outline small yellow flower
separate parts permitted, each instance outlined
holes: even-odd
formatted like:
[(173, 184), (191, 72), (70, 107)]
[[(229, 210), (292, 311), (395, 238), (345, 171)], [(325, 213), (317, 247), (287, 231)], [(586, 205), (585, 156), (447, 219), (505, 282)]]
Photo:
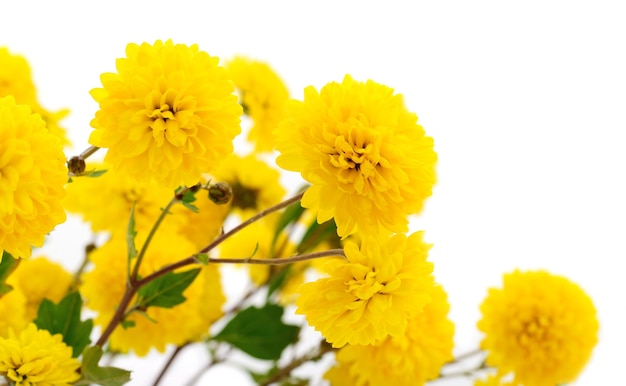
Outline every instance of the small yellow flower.
[[(111, 349), (126, 352), (132, 350), (139, 356), (145, 356), (153, 347), (162, 353), (168, 344), (180, 345), (189, 342), (198, 340), (207, 333), (212, 323), (222, 315), (222, 307), (225, 301), (217, 266), (211, 264), (202, 268), (201, 272), (191, 285), (184, 291), (185, 302), (172, 308), (149, 307), (145, 314), (157, 323), (137, 313), (132, 313), (128, 320), (134, 322), (136, 326), (125, 329), (120, 326), (113, 333), (110, 338)], [(125, 235), (114, 235), (110, 241), (90, 254), (90, 259), (94, 264), (94, 269), (83, 275), (83, 283), (79, 292), (85, 297), (87, 307), (99, 313), (94, 323), (105, 327), (113, 315), (126, 287), (127, 261), (127, 249)], [(159, 229), (158, 236), (153, 239), (138, 273), (144, 277), (168, 264), (173, 263), (196, 252), (193, 244), (169, 228)], [(138, 249), (146, 236), (138, 235), (136, 242)]]
[(426, 198), (430, 196), (435, 179), (435, 164), (437, 157), (433, 149), (433, 141), (417, 123), (417, 116), (406, 109), (401, 95), (393, 93), (393, 89), (372, 81), (358, 82), (347, 75), (341, 84), (333, 82), (326, 85), (319, 93), (312, 87), (305, 89), (304, 102), (293, 101), (290, 107), (290, 116), (282, 121), (275, 133), (279, 156), (276, 163), (286, 170), (297, 171), (312, 185), (306, 192), (302, 200), (302, 206), (314, 210), (320, 224), (334, 217), (340, 237), (346, 237), (358, 231), (365, 233), (378, 233), (383, 229), (394, 232), (408, 232), (408, 215), (420, 212)]
[(497, 368), (500, 374), (514, 373), (514, 381), (529, 386), (551, 386), (572, 382), (582, 370), (589, 359), (598, 338), (598, 322), (594, 305), (588, 295), (577, 285), (566, 278), (543, 271), (522, 272), (517, 270), (504, 276), (503, 288), (492, 288), (481, 306), (482, 318), (478, 323), (478, 327), (485, 335), (480, 346), (488, 352), (487, 365)]
[(447, 301), (447, 296), (440, 286), (436, 286), (431, 293), (433, 298), (418, 315), (409, 321), (405, 334), (397, 337), (390, 337), (377, 344), (364, 346), (354, 345), (348, 345), (339, 350), (337, 354), (338, 367), (345, 370), (333, 371), (326, 375), (333, 385), (342, 385), (336, 377), (342, 377), (345, 373), (349, 374), (351, 380), (349, 384), (357, 386), (422, 385), (427, 381), (438, 377), (441, 367), (453, 358), (452, 354), (454, 333), (454, 324), (448, 319), (449, 305)]
[(254, 122), (248, 134), (248, 140), (254, 143), (256, 150), (260, 152), (272, 151), (274, 145), (272, 132), (286, 115), (286, 103), (290, 97), (287, 88), (276, 72), (266, 63), (243, 57), (236, 57), (226, 63), (226, 67), (240, 95), (240, 100), (246, 113)]
[(15, 257), (31, 257), (31, 246), (41, 246), (46, 235), (57, 225), (65, 221), (65, 213), (62, 206), (62, 200), (65, 194), (64, 186), (67, 180), (67, 169), (65, 165), (65, 159), (59, 139), (47, 130), (44, 122), (39, 115), (31, 113), (30, 107), (23, 105), (16, 105), (13, 96), (0, 98), (0, 167), (0, 253), (5, 250)]
[(13, 386), (69, 386), (79, 379), (80, 375), (77, 371), (80, 366), (79, 360), (72, 358), (72, 348), (63, 343), (61, 334), (52, 335), (46, 330), (38, 330), (36, 326), (32, 323), (18, 334), (11, 331), (8, 338), (0, 338), (0, 372)]
[(27, 301), (25, 313), (25, 317), (30, 321), (34, 320), (37, 315), (38, 308), (43, 299), (47, 299), (57, 303), (67, 294), (72, 280), (72, 275), (68, 272), (59, 264), (51, 261), (44, 257), (38, 257), (33, 259), (29, 259), (21, 262), (16, 270), (12, 273), (7, 282), (23, 292), (26, 297)]
[(220, 160), (233, 152), (232, 140), (240, 131), (240, 118), (242, 110), (226, 70), (218, 64), (218, 58), (209, 56), (195, 45), (174, 44), (171, 40), (164, 42), (159, 40), (152, 44), (129, 44), (126, 49), (126, 57), (116, 60), (117, 73), (105, 73), (101, 77), (103, 87), (91, 91), (93, 98), (99, 103), (100, 109), (90, 124), (95, 128), (88, 141), (95, 146), (109, 148), (104, 161), (113, 165), (115, 170), (126, 173), (141, 182), (147, 182), (152, 177), (161, 185), (173, 189), (181, 185), (193, 186), (201, 179), (202, 173), (210, 172)]
[(300, 296), (296, 302), (298, 314), (304, 314), (309, 324), (322, 333), (328, 342), (337, 348), (349, 344), (367, 345), (375, 343), (390, 336), (396, 337), (404, 334), (409, 320), (416, 316), (430, 300), (434, 282), (432, 274), (432, 264), (426, 261), (429, 246), (422, 241), (422, 232), (406, 237), (403, 233), (378, 239), (372, 236), (366, 237), (359, 247), (355, 242), (347, 241), (344, 250), (347, 259), (332, 258), (324, 267), (330, 277), (300, 286)]
[(59, 125), (59, 121), (69, 113), (69, 110), (65, 109), (55, 112), (51, 112), (42, 107), (38, 101), (36, 89), (32, 79), (31, 70), (27, 61), (23, 56), (11, 54), (6, 48), (0, 46), (0, 97), (12, 95), (18, 104), (22, 104), (29, 105), (34, 113), (38, 113), (46, 123), (46, 126), (51, 133), (58, 136), (61, 140), (63, 145), (70, 145), (65, 129)]

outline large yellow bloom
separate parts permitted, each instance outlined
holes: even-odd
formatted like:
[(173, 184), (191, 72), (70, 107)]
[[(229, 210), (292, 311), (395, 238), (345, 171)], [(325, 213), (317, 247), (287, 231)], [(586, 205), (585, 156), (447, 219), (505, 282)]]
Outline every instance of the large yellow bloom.
[[(137, 313), (132, 314), (127, 320), (134, 322), (136, 326), (125, 329), (118, 327), (110, 337), (111, 349), (124, 352), (132, 350), (139, 356), (145, 356), (152, 347), (163, 352), (168, 344), (179, 345), (200, 339), (208, 330), (212, 323), (222, 315), (222, 307), (225, 301), (221, 286), (219, 271), (216, 265), (209, 265), (204, 267), (199, 275), (183, 294), (187, 301), (172, 308), (149, 307), (146, 313), (156, 323)], [(126, 286), (127, 263), (126, 240), (124, 235), (113, 235), (111, 241), (91, 253), (90, 259), (96, 267), (83, 276), (83, 283), (80, 290), (85, 298), (87, 307), (98, 312), (95, 323), (104, 326), (110, 321), (123, 294)], [(160, 268), (195, 253), (196, 249), (192, 243), (169, 229), (161, 229), (153, 240), (138, 273), (144, 277)], [(137, 248), (141, 246), (142, 238), (137, 237)]]
[(324, 86), (319, 94), (312, 86), (305, 89), (304, 102), (294, 101), (290, 106), (290, 117), (281, 123), (275, 132), (278, 151), (282, 153), (277, 160), (278, 165), (285, 169), (300, 172), (303, 178), (312, 184), (303, 197), (302, 205), (315, 211), (320, 224), (334, 217), (340, 236), (344, 237), (359, 231), (366, 233), (378, 233), (381, 227), (394, 232), (408, 232), (407, 216), (421, 211), (425, 198), (430, 197), (435, 178), (436, 154), (433, 149), (433, 140), (425, 135), (423, 128), (417, 124), (417, 116), (406, 109), (401, 95), (393, 93), (393, 89), (371, 81), (357, 82), (347, 75), (341, 84), (334, 82)]
[(487, 364), (497, 368), (500, 374), (514, 373), (515, 381), (528, 386), (551, 386), (572, 382), (582, 370), (589, 359), (593, 349), (597, 342), (598, 322), (594, 305), (586, 293), (577, 285), (566, 278), (543, 271), (521, 272), (517, 270), (504, 276), (504, 283), (501, 289), (492, 288), (481, 306), (482, 318), (478, 323), (478, 327), (485, 335), (480, 347), (488, 351)]
[(192, 186), (201, 180), (202, 173), (208, 172), (224, 157), (233, 151), (232, 139), (240, 132), (239, 122), (242, 110), (226, 70), (218, 65), (218, 58), (209, 56), (195, 45), (174, 44), (171, 40), (164, 42), (159, 40), (152, 44), (129, 44), (126, 49), (126, 57), (116, 61), (117, 73), (105, 73), (101, 77), (103, 87), (90, 91), (100, 108), (91, 124), (95, 129), (88, 140), (92, 145), (108, 148), (105, 160), (117, 170), (127, 173), (139, 181), (146, 182), (152, 177), (164, 186), (172, 189), (182, 185)]
[(31, 246), (41, 246), (46, 235), (57, 225), (65, 221), (65, 213), (61, 203), (65, 193), (64, 186), (67, 180), (67, 169), (65, 165), (65, 159), (59, 139), (47, 130), (44, 122), (39, 115), (31, 113), (30, 107), (23, 105), (16, 105), (13, 96), (0, 98), (0, 195), (0, 253), (5, 250), (15, 257), (31, 257)]
[(239, 92), (244, 111), (254, 122), (248, 134), (248, 140), (254, 143), (256, 150), (260, 152), (271, 151), (274, 145), (272, 132), (286, 115), (286, 103), (290, 97), (287, 88), (282, 80), (278, 75), (267, 63), (243, 57), (236, 57), (226, 63), (226, 67), (230, 74)]
[(38, 257), (33, 259), (29, 259), (21, 262), (16, 270), (8, 278), (7, 283), (14, 286), (15, 289), (19, 289), (25, 296), (27, 301), (25, 312), (25, 316), (28, 321), (33, 321), (37, 315), (38, 308), (43, 299), (48, 299), (57, 303), (67, 294), (72, 280), (72, 275), (62, 266), (44, 257)]
[(11, 331), (8, 338), (0, 338), (0, 372), (13, 386), (69, 386), (79, 379), (80, 375), (77, 371), (80, 366), (79, 360), (72, 358), (72, 348), (63, 343), (61, 334), (52, 335), (46, 330), (38, 330), (34, 324), (30, 324), (18, 334)]
[(59, 137), (64, 145), (69, 145), (70, 143), (66, 135), (66, 130), (59, 125), (59, 121), (70, 112), (66, 109), (55, 112), (51, 112), (42, 107), (38, 101), (36, 89), (32, 79), (31, 70), (27, 60), (23, 56), (11, 54), (7, 48), (0, 47), (0, 97), (12, 95), (18, 104), (24, 104), (29, 105), (34, 112), (40, 114), (50, 132)]
[(26, 320), (26, 313), (27, 299), (23, 292), (18, 288), (15, 288), (7, 293), (0, 296), (0, 337), (7, 337), (10, 330), (21, 331), (31, 320)]
[(432, 301), (425, 306), (423, 311), (409, 321), (405, 334), (401, 336), (388, 338), (375, 345), (348, 345), (339, 350), (337, 354), (338, 367), (346, 367), (344, 371), (332, 371), (325, 376), (335, 385), (342, 385), (341, 380), (346, 373), (350, 375), (351, 385), (360, 386), (413, 385), (422, 385), (427, 381), (438, 377), (441, 367), (453, 358), (452, 354), (454, 333), (454, 325), (448, 318), (449, 307), (446, 292), (438, 285), (432, 292)]
[(325, 269), (330, 276), (301, 286), (299, 291), (301, 295), (296, 301), (297, 309), (296, 313), (305, 315), (308, 322), (326, 338), (334, 347), (341, 347), (347, 344), (367, 345), (376, 343), (389, 336), (398, 337), (404, 334), (409, 320), (416, 316), (430, 300), (434, 284), (432, 273), (432, 264), (426, 261), (429, 245), (422, 242), (422, 232), (417, 232), (408, 237), (402, 234), (378, 238), (371, 236), (365, 238), (360, 247), (354, 242), (348, 241), (344, 248), (346, 259), (332, 259), (325, 265)]

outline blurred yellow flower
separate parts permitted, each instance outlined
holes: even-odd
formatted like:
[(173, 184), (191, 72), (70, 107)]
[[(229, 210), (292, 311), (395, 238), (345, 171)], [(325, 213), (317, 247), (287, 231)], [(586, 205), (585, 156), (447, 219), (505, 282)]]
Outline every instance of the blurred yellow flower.
[(379, 233), (383, 228), (393, 232), (408, 232), (408, 215), (420, 212), (426, 198), (430, 196), (435, 179), (435, 164), (437, 156), (433, 149), (433, 141), (417, 123), (417, 116), (406, 109), (401, 95), (393, 93), (393, 89), (372, 81), (358, 82), (347, 75), (341, 84), (334, 82), (328, 84), (318, 93), (312, 86), (305, 89), (304, 102), (294, 101), (290, 104), (290, 117), (282, 121), (275, 133), (277, 148), (281, 154), (276, 161), (279, 166), (287, 170), (300, 172), (303, 178), (312, 184), (302, 199), (302, 205), (315, 211), (320, 224), (334, 217), (340, 237), (345, 237), (358, 231), (365, 233)]
[(0, 337), (7, 337), (10, 330), (20, 331), (28, 324), (30, 320), (27, 320), (25, 315), (26, 313), (27, 298), (19, 288), (14, 288), (13, 290), (0, 296)]
[[(131, 314), (127, 319), (136, 325), (125, 329), (119, 325), (110, 337), (110, 343), (113, 350), (124, 352), (132, 350), (139, 356), (145, 356), (152, 347), (163, 353), (167, 344), (179, 345), (198, 340), (207, 333), (212, 323), (223, 315), (222, 307), (225, 301), (217, 266), (211, 264), (202, 268), (201, 273), (183, 293), (187, 301), (172, 308), (149, 307), (145, 313), (156, 323), (137, 313)], [(98, 312), (95, 323), (105, 327), (113, 315), (126, 287), (127, 261), (127, 248), (125, 235), (114, 236), (110, 241), (90, 254), (90, 259), (94, 264), (94, 269), (83, 275), (83, 282), (80, 291), (85, 298), (87, 307)], [(195, 245), (168, 228), (159, 230), (158, 236), (153, 239), (138, 273), (144, 277), (164, 266), (175, 262), (196, 252)], [(136, 242), (139, 249), (144, 238), (138, 236)]]
[(488, 352), (487, 365), (497, 368), (500, 374), (514, 373), (514, 381), (529, 386), (551, 386), (572, 382), (582, 370), (589, 359), (593, 349), (597, 342), (599, 326), (594, 305), (588, 295), (576, 284), (564, 277), (551, 274), (545, 271), (535, 271), (523, 272), (517, 270), (504, 276), (503, 288), (490, 288), (488, 295), (481, 305), (482, 317), (477, 326), (485, 335), (480, 346)]
[(252, 119), (253, 125), (248, 134), (248, 140), (254, 144), (256, 151), (263, 152), (272, 151), (274, 143), (272, 133), (286, 114), (286, 103), (289, 98), (289, 93), (285, 84), (275, 71), (267, 63), (243, 57), (236, 57), (226, 63), (226, 67), (240, 95), (240, 99), (244, 112)]
[(355, 242), (347, 241), (344, 247), (346, 259), (334, 258), (326, 263), (325, 269), (330, 276), (301, 286), (299, 290), (300, 296), (296, 301), (297, 308), (296, 313), (305, 315), (309, 324), (322, 333), (328, 342), (337, 348), (348, 344), (361, 345), (374, 344), (390, 336), (397, 337), (405, 334), (408, 322), (418, 314), (431, 299), (434, 282), (431, 263), (426, 261), (430, 246), (422, 241), (422, 233), (418, 232), (409, 236), (398, 234), (388, 237), (366, 237), (359, 247)]
[(232, 153), (212, 174), (215, 182), (225, 182), (229, 184), (233, 192), (233, 196), (230, 205), (233, 213), (244, 219), (248, 218), (263, 210), (279, 203), (283, 200), (286, 190), (281, 184), (279, 171), (273, 168), (267, 163), (260, 160), (254, 155), (240, 156)]
[(90, 125), (95, 128), (88, 141), (95, 146), (108, 148), (105, 161), (113, 165), (114, 170), (128, 174), (143, 184), (153, 178), (161, 185), (173, 189), (181, 185), (193, 186), (201, 180), (202, 173), (210, 172), (220, 161), (233, 151), (233, 139), (240, 131), (240, 118), (242, 110), (234, 93), (234, 86), (224, 68), (218, 65), (218, 58), (209, 56), (195, 45), (190, 46), (157, 40), (153, 45), (147, 43), (126, 45), (126, 57), (116, 60), (117, 73), (105, 73), (101, 75), (102, 88), (92, 89), (91, 94), (100, 107)]
[(435, 286), (431, 292), (432, 301), (426, 305), (422, 311), (409, 321), (405, 334), (397, 337), (390, 337), (374, 345), (347, 345), (340, 349), (337, 354), (338, 367), (347, 369), (342, 371), (332, 371), (325, 376), (334, 385), (343, 385), (340, 380), (345, 373), (349, 374), (351, 380), (350, 385), (361, 386), (413, 385), (424, 385), (426, 381), (437, 378), (443, 365), (453, 359), (452, 351), (454, 344), (454, 324), (448, 318), (449, 306), (446, 294), (441, 286)]
[(38, 308), (43, 299), (47, 299), (57, 303), (67, 294), (72, 280), (72, 276), (64, 267), (57, 263), (51, 261), (45, 257), (39, 257), (22, 261), (14, 272), (8, 278), (7, 283), (20, 290), (25, 296), (27, 300), (25, 314), (27, 321), (33, 321), (37, 315)]
[(31, 246), (41, 246), (46, 235), (57, 225), (65, 221), (65, 213), (62, 206), (62, 200), (65, 194), (64, 186), (67, 181), (67, 170), (60, 140), (46, 129), (45, 122), (26, 105), (16, 105), (13, 96), (0, 98), (0, 153), (0, 253), (4, 250), (17, 258), (31, 257)]
[(40, 105), (37, 99), (37, 95), (36, 88), (32, 79), (31, 70), (27, 60), (23, 56), (11, 54), (6, 47), (0, 47), (0, 97), (11, 95), (15, 98), (17, 104), (22, 104), (29, 105), (34, 113), (40, 114), (42, 118), (46, 123), (46, 127), (52, 134), (56, 135), (60, 138), (63, 145), (70, 145), (65, 129), (59, 125), (59, 121), (69, 113), (69, 110), (65, 109), (55, 112), (50, 112)]
[(52, 335), (46, 330), (38, 330), (36, 326), (32, 323), (18, 334), (10, 331), (8, 338), (0, 338), (0, 374), (13, 386), (69, 386), (80, 378), (78, 371), (80, 365), (79, 361), (72, 357), (72, 348), (63, 343), (61, 334)]

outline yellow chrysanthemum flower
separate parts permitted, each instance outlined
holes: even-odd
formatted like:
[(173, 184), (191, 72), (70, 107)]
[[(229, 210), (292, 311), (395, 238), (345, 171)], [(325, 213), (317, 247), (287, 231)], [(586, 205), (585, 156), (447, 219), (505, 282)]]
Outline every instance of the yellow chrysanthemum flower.
[(13, 290), (0, 296), (0, 337), (7, 337), (10, 330), (20, 331), (31, 321), (26, 319), (26, 312), (27, 298), (19, 288), (14, 288)]
[(78, 371), (80, 365), (79, 361), (72, 357), (72, 348), (63, 343), (61, 334), (52, 335), (46, 330), (38, 330), (36, 326), (32, 323), (18, 334), (11, 331), (8, 338), (0, 338), (0, 373), (13, 386), (69, 386), (80, 378)]
[(303, 178), (312, 184), (302, 199), (302, 205), (315, 211), (320, 224), (334, 217), (338, 230), (338, 235), (345, 237), (358, 231), (365, 233), (379, 233), (381, 228), (394, 232), (408, 232), (408, 215), (420, 212), (426, 197), (430, 196), (435, 179), (435, 164), (437, 157), (433, 149), (433, 140), (425, 135), (423, 128), (417, 124), (417, 116), (406, 109), (401, 95), (393, 93), (393, 89), (372, 81), (358, 82), (347, 75), (341, 84), (334, 82), (328, 84), (318, 93), (312, 86), (305, 89), (304, 102), (294, 101), (290, 106), (290, 117), (283, 121), (275, 132), (277, 148), (281, 153), (277, 160), (278, 165), (285, 169), (300, 172)]
[(360, 247), (354, 242), (348, 241), (344, 247), (346, 259), (332, 259), (324, 266), (330, 277), (300, 286), (300, 295), (296, 302), (298, 314), (304, 314), (309, 324), (322, 333), (329, 343), (337, 348), (349, 344), (367, 345), (376, 343), (389, 336), (398, 337), (404, 334), (409, 320), (416, 316), (430, 300), (434, 284), (432, 273), (433, 265), (425, 260), (430, 246), (422, 241), (422, 233), (418, 232), (408, 236), (401, 234), (377, 238), (369, 236), (363, 240)]
[(72, 281), (72, 276), (64, 267), (57, 263), (51, 261), (44, 257), (38, 257), (33, 259), (29, 259), (21, 262), (16, 270), (8, 278), (7, 283), (20, 290), (26, 297), (27, 301), (25, 315), (28, 321), (34, 320), (37, 315), (38, 308), (43, 299), (49, 299), (57, 304), (67, 293)]
[(501, 374), (513, 372), (514, 380), (527, 386), (551, 386), (568, 383), (574, 380), (582, 370), (589, 359), (598, 338), (598, 322), (594, 305), (588, 295), (577, 285), (566, 278), (543, 271), (521, 272), (517, 270), (504, 276), (504, 283), (501, 289), (492, 288), (481, 306), (482, 318), (478, 323), (478, 328), (486, 334), (480, 346), (488, 352), (487, 364), (498, 369)]
[(41, 246), (46, 235), (57, 225), (65, 221), (65, 213), (61, 203), (65, 193), (64, 186), (67, 180), (67, 169), (65, 165), (65, 159), (59, 139), (47, 130), (44, 122), (39, 115), (31, 113), (30, 107), (23, 105), (16, 105), (13, 96), (0, 98), (0, 152), (0, 253), (5, 250), (15, 257), (31, 257), (31, 246)]
[(251, 217), (260, 211), (268, 208), (281, 202), (286, 192), (284, 188), (280, 183), (280, 172), (257, 158), (255, 155), (240, 156), (232, 153), (212, 174), (215, 181), (228, 182), (233, 192), (233, 196), (230, 205), (233, 213), (244, 219)]
[(34, 113), (38, 113), (46, 123), (46, 126), (51, 133), (58, 136), (61, 140), (63, 145), (70, 145), (65, 129), (59, 125), (59, 121), (69, 113), (69, 110), (65, 109), (55, 112), (49, 112), (38, 103), (36, 89), (32, 79), (31, 70), (27, 60), (23, 56), (11, 54), (7, 48), (0, 47), (0, 97), (12, 95), (18, 104), (22, 104), (29, 105)]
[[(209, 265), (202, 268), (201, 273), (184, 292), (185, 302), (172, 308), (149, 307), (146, 313), (156, 323), (137, 313), (132, 314), (127, 320), (134, 322), (136, 326), (125, 329), (118, 327), (110, 337), (111, 349), (124, 352), (132, 350), (139, 356), (145, 356), (152, 347), (163, 352), (168, 344), (178, 345), (197, 340), (207, 333), (210, 325), (222, 315), (222, 307), (225, 301), (221, 286), (219, 271), (216, 265)], [(90, 259), (95, 265), (94, 269), (83, 276), (83, 283), (80, 290), (86, 300), (87, 307), (99, 313), (94, 322), (104, 327), (110, 320), (126, 288), (127, 260), (126, 238), (122, 235), (118, 237), (114, 234), (112, 240), (91, 253)], [(162, 267), (195, 253), (197, 249), (188, 240), (168, 229), (162, 229), (152, 241), (139, 271), (140, 275), (144, 277)], [(138, 234), (137, 245), (139, 249), (143, 240)]]
[(236, 57), (226, 63), (226, 67), (240, 95), (240, 100), (245, 113), (252, 119), (253, 125), (248, 134), (248, 140), (254, 144), (256, 151), (263, 152), (271, 151), (274, 145), (272, 132), (286, 115), (286, 103), (289, 98), (289, 93), (285, 84), (275, 71), (267, 63), (243, 57)]
[[(397, 337), (390, 337), (375, 345), (348, 345), (342, 348), (337, 354), (338, 367), (346, 367), (351, 379), (350, 384), (356, 386), (419, 385), (423, 385), (427, 381), (438, 377), (441, 367), (447, 362), (453, 359), (452, 351), (454, 343), (454, 325), (448, 318), (449, 306), (446, 294), (441, 286), (436, 286), (431, 293), (432, 301), (425, 306), (423, 311), (409, 321), (405, 334)], [(327, 378), (335, 385), (342, 384), (333, 378), (343, 372), (339, 371), (328, 374)]]
[(159, 40), (152, 44), (129, 44), (126, 49), (126, 57), (116, 60), (117, 73), (106, 73), (101, 76), (102, 88), (93, 89), (90, 93), (99, 104), (100, 109), (90, 124), (95, 128), (88, 141), (95, 146), (108, 148), (105, 161), (113, 165), (115, 170), (126, 173), (141, 182), (147, 182), (152, 177), (163, 186), (173, 189), (181, 185), (193, 186), (201, 179), (201, 175), (212, 170), (219, 161), (233, 151), (232, 139), (240, 132), (240, 118), (242, 110), (226, 70), (218, 64), (219, 59), (199, 50), (197, 45), (174, 44), (171, 40), (164, 42)]

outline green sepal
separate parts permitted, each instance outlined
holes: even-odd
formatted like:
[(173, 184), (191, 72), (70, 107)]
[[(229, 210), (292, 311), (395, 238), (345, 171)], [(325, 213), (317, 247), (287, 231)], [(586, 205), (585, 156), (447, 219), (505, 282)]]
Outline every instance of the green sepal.
[(107, 172), (107, 169), (97, 170), (96, 171), (95, 169), (90, 171), (82, 173), (81, 176), (82, 176), (94, 178), (100, 177), (101, 176)]
[(11, 285), (6, 284), (6, 281), (10, 275), (17, 267), (19, 263), (19, 260), (14, 258), (11, 254), (4, 250), (2, 254), (2, 259), (0, 262), (0, 297), (5, 294), (10, 292), (12, 289)]
[(125, 384), (130, 381), (131, 372), (126, 370), (113, 367), (102, 367), (98, 364), (103, 354), (102, 348), (98, 346), (91, 346), (86, 348), (82, 353), (81, 374), (81, 379), (74, 385), (88, 385), (95, 384), (103, 386), (120, 386)]
[(81, 322), (82, 299), (78, 291), (69, 293), (57, 304), (45, 298), (41, 303), (38, 310), (37, 316), (34, 322), (38, 328), (47, 330), (52, 334), (62, 334), (64, 343), (73, 348), (73, 356), (78, 357), (82, 351), (90, 342), (90, 336), (93, 326), (93, 321), (89, 319)]
[(137, 303), (139, 308), (155, 307), (170, 308), (182, 303), (187, 299), (182, 294), (194, 280), (200, 272), (201, 268), (197, 268), (177, 273), (171, 272), (159, 277), (140, 288), (137, 293), (139, 297)]
[(198, 214), (199, 210), (195, 205), (191, 204), (196, 201), (196, 199), (195, 195), (197, 191), (193, 191), (189, 189), (187, 189), (184, 193), (180, 201), (186, 208)]
[(274, 304), (266, 304), (263, 308), (251, 307), (239, 312), (218, 334), (210, 339), (225, 342), (256, 358), (266, 360), (278, 360), (286, 347), (297, 340), (300, 327), (295, 325), (288, 325), (282, 322), (283, 308)]

